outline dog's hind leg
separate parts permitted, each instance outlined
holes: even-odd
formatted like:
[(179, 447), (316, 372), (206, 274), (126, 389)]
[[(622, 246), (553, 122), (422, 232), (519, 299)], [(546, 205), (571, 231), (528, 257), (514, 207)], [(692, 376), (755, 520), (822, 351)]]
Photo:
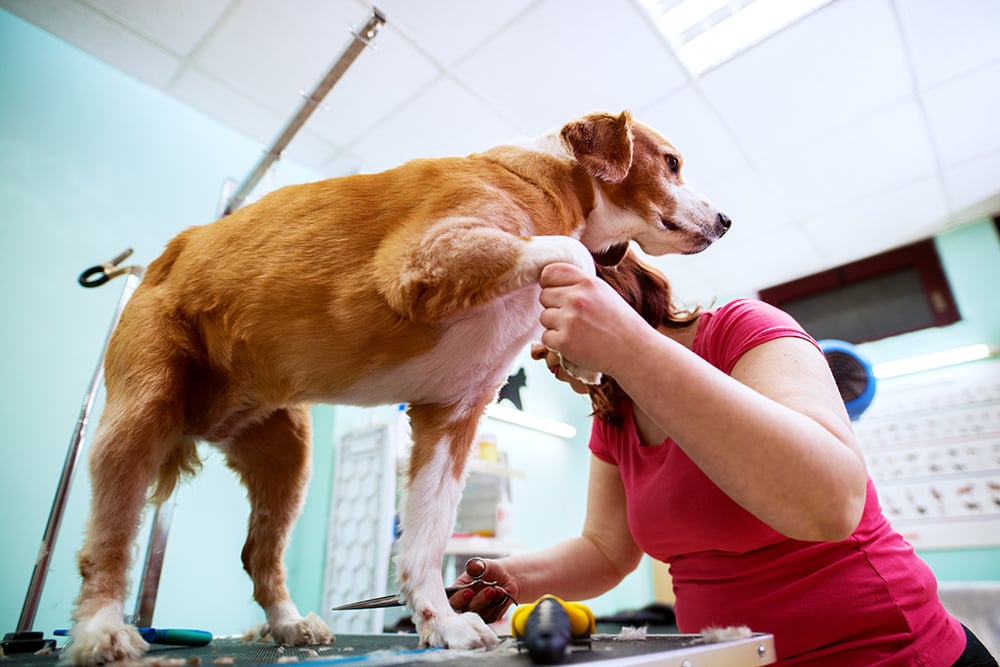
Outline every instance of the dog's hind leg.
[(482, 403), (461, 412), (453, 407), (413, 405), (408, 409), (414, 442), (410, 463), (408, 491), (401, 522), (402, 534), (396, 563), (401, 591), (411, 610), (419, 633), (421, 645), (462, 649), (495, 646), (499, 640), (479, 616), (473, 613), (458, 614), (451, 608), (445, 593), (441, 568), (447, 541), (451, 533), (464, 482), (465, 464), (473, 438), (486, 404)]
[(313, 613), (303, 619), (290, 597), (286, 583), (287, 573), (283, 563), (283, 556), (294, 524), (301, 512), (311, 472), (311, 437), (310, 414), (308, 406), (297, 406), (279, 410), (245, 429), (230, 441), (225, 450), (228, 465), (238, 473), (247, 489), (251, 507), (247, 538), (242, 554), (243, 563), (254, 584), (254, 598), (266, 613), (271, 635), (277, 643), (292, 645), (315, 645), (332, 643), (333, 637), (327, 625)]
[[(91, 509), (85, 540), (77, 558), (83, 584), (73, 615), (75, 622), (65, 657), (68, 662), (91, 665), (137, 658), (148, 648), (135, 629), (124, 622), (124, 602), (127, 586), (127, 572), (147, 492), (165, 462), (190, 461), (195, 458), (193, 441), (180, 436), (180, 424), (171, 409), (174, 405), (169, 397), (173, 380), (164, 373), (158, 379), (148, 378), (147, 386), (134, 392), (111, 391), (89, 457), (90, 476), (92, 481)], [(151, 393), (147, 391), (152, 384), (158, 388)]]

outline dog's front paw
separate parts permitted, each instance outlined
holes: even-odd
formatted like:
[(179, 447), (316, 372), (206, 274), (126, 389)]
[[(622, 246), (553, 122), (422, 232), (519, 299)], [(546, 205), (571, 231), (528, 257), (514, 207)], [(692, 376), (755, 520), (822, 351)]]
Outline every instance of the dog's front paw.
[(419, 629), (421, 646), (438, 647), (453, 649), (465, 649), (490, 648), (499, 644), (499, 639), (478, 614), (467, 612), (460, 615), (454, 614), (437, 618), (424, 622)]
[(309, 646), (330, 644), (334, 642), (334, 637), (327, 624), (313, 612), (304, 617), (289, 618), (270, 624), (270, 633), (275, 642), (280, 644), (298, 646)]
[(135, 627), (121, 623), (99, 623), (91, 622), (83, 624), (78, 623), (71, 632), (71, 640), (64, 652), (62, 663), (86, 666), (101, 665), (114, 662), (139, 659), (148, 649), (149, 645), (139, 634)]

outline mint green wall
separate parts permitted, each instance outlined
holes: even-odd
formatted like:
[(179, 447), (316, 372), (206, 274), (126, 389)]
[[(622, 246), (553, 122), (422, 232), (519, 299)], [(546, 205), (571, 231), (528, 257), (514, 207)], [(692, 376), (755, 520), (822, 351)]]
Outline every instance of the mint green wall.
[[(1000, 241), (992, 220), (982, 220), (939, 235), (934, 240), (962, 317), (961, 321), (946, 327), (929, 329), (862, 345), (861, 350), (875, 363), (903, 358), (978, 343), (1000, 344)], [(942, 581), (1000, 580), (1000, 547), (962, 550), (921, 550), (920, 554)]]
[[(4, 519), (0, 556), (0, 635), (15, 629), (73, 427), (124, 283), (123, 277), (95, 290), (78, 287), (75, 279), (84, 268), (109, 259), (128, 246), (135, 248), (134, 263), (146, 264), (158, 254), (169, 237), (188, 226), (211, 221), (225, 178), (242, 178), (259, 156), (260, 146), (5, 12), (0, 12), (0, 262), (7, 282), (0, 293), (2, 394), (0, 402), (0, 510)], [(209, 447), (204, 475), (180, 490), (155, 619), (162, 625), (201, 627), (220, 633), (238, 633), (263, 620), (239, 561), (247, 514), (246, 493)], [(77, 475), (35, 626), (46, 631), (66, 626), (79, 583), (75, 565), (89, 493), (85, 467)], [(315, 175), (288, 162), (277, 170), (274, 184), (316, 179)], [(320, 412), (322, 435), (329, 434), (329, 414)]]

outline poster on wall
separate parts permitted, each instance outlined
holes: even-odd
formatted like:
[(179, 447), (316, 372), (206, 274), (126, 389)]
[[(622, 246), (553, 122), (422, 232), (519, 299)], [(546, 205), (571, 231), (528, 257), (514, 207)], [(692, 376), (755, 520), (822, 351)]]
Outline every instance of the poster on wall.
[(1000, 361), (988, 360), (880, 381), (872, 406), (854, 426), (884, 512), (894, 526), (918, 549), (943, 549), (1000, 546)]

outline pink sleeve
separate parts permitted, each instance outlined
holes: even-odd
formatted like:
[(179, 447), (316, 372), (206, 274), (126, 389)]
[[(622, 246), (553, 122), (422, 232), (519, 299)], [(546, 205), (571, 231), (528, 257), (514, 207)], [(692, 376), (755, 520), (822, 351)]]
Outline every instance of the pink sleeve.
[(589, 443), (589, 447), (591, 451), (597, 458), (606, 463), (617, 465), (617, 460), (610, 441), (614, 427), (598, 418), (593, 416), (591, 433)]
[(757, 300), (739, 299), (724, 305), (713, 312), (710, 324), (710, 332), (700, 332), (705, 347), (698, 352), (714, 365), (729, 375), (742, 355), (752, 348), (765, 342), (782, 337), (794, 337), (809, 341), (819, 348), (814, 339), (787, 313), (769, 304)]

